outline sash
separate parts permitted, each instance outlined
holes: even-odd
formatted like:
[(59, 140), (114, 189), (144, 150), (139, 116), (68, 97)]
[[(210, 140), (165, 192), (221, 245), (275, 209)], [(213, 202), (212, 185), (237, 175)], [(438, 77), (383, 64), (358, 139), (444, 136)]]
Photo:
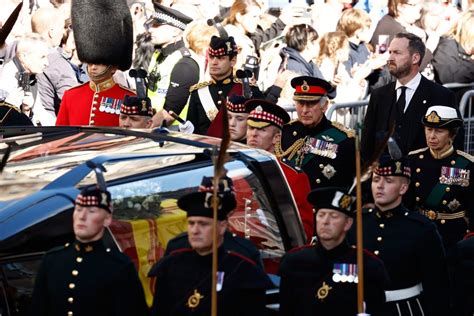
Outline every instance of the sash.
[(209, 86), (204, 87), (198, 90), (198, 95), (202, 105), (205, 113), (209, 120), (212, 122), (216, 116), (218, 112), (218, 108), (217, 108), (211, 95), (209, 90)]

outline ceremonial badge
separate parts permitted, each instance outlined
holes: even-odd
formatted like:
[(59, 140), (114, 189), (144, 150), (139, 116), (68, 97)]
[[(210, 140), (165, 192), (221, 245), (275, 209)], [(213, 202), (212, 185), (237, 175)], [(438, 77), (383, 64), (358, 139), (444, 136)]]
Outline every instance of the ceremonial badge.
[(187, 303), (187, 305), (188, 307), (193, 309), (199, 306), (200, 302), (200, 300), (204, 298), (197, 290), (196, 288), (194, 291), (194, 294), (189, 297)]
[(439, 180), (441, 184), (454, 185), (458, 185), (464, 187), (465, 187), (469, 186), (470, 172), (470, 170), (458, 168), (455, 168), (443, 166), (441, 169), (441, 174)]
[(453, 211), (454, 211), (459, 208), (460, 204), (461, 205), (459, 201), (455, 199), (453, 200), (447, 205), (450, 210)]
[(317, 293), (317, 298), (321, 300), (323, 300), (328, 296), (329, 292), (332, 288), (333, 287), (329, 287), (324, 281), (323, 284), (318, 290)]
[(334, 167), (332, 165), (328, 164), (323, 168), (322, 172), (324, 176), (328, 179), (330, 179), (335, 175), (336, 171)]

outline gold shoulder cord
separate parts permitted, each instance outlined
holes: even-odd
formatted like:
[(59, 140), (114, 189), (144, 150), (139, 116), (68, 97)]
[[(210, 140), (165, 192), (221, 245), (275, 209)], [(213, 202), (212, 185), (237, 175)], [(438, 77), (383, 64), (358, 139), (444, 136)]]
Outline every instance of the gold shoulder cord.
[(275, 146), (275, 155), (279, 158), (281, 158), (287, 156), (289, 160), (292, 160), (295, 155), (299, 154), (297, 160), (297, 165), (299, 165), (299, 161), (302, 160), (302, 156), (303, 154), (299, 152), (304, 145), (305, 144), (306, 136), (305, 138), (301, 138), (294, 142), (287, 150), (283, 151), (281, 147), (281, 142), (278, 142)]

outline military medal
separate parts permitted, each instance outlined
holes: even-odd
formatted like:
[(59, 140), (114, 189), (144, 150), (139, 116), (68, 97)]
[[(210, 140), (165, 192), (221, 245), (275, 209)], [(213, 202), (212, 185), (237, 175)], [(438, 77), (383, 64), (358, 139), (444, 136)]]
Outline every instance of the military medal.
[(310, 137), (307, 142), (308, 149), (305, 150), (307, 150), (313, 154), (332, 159), (335, 159), (337, 156), (338, 145), (327, 141), (311, 137)]
[(321, 300), (323, 300), (328, 296), (329, 292), (332, 288), (333, 287), (329, 287), (324, 281), (323, 284), (318, 290), (317, 293), (317, 298)]
[(224, 272), (219, 272), (218, 270), (217, 274), (217, 278), (216, 291), (218, 292), (222, 289), (224, 280)]
[(196, 288), (194, 291), (194, 294), (189, 297), (187, 303), (187, 305), (188, 307), (193, 309), (199, 306), (200, 302), (200, 300), (204, 298), (197, 290)]
[(349, 269), (348, 282), (350, 283), (354, 283), (355, 279), (357, 275), (357, 265), (355, 264), (349, 264)]
[(335, 263), (333, 267), (333, 273), (332, 279), (335, 283), (339, 283), (341, 280), (341, 275), (342, 271), (341, 268), (341, 264), (337, 263)]
[(439, 180), (441, 184), (454, 185), (458, 185), (464, 187), (465, 187), (469, 186), (470, 172), (470, 170), (458, 168), (455, 168), (443, 166), (441, 169), (441, 174)]
[(342, 269), (341, 282), (343, 282), (344, 283), (348, 281), (348, 274), (347, 276), (348, 270), (348, 265), (346, 264), (341, 264)]

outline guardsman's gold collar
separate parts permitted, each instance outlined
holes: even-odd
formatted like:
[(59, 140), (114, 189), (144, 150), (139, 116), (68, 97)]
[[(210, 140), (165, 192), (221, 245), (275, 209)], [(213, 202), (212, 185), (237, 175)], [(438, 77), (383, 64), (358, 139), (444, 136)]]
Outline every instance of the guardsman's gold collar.
[(108, 79), (99, 83), (95, 83), (92, 81), (89, 82), (89, 85), (92, 90), (96, 92), (98, 92), (110, 89), (111, 88), (116, 84), (112, 77)]
[(430, 152), (433, 157), (433, 158), (438, 159), (442, 159), (452, 154), (454, 150), (453, 146), (450, 146), (449, 148), (444, 151), (440, 152), (437, 152), (433, 151), (430, 147)]

